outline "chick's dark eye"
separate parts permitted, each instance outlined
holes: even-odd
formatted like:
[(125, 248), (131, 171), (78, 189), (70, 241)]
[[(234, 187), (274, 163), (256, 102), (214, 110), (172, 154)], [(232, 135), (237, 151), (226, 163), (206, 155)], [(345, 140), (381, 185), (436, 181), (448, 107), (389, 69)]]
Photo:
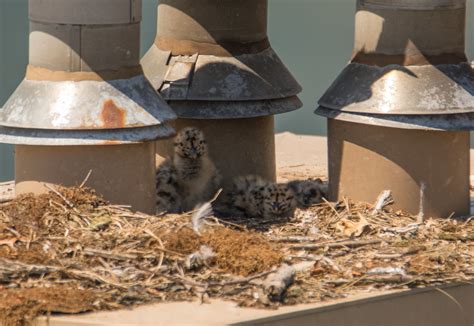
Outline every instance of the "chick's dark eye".
[(311, 189), (310, 194), (311, 196), (315, 196), (316, 194), (316, 190), (315, 189)]

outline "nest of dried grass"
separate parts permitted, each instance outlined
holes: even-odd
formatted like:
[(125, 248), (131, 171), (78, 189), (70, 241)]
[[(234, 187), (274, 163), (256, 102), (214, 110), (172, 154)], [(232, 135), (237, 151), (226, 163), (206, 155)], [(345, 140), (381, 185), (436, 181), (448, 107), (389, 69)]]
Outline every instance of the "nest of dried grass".
[[(243, 306), (274, 307), (283, 304), (307, 303), (346, 296), (356, 292), (417, 287), (455, 282), (467, 282), (474, 277), (474, 221), (470, 219), (459, 220), (453, 219), (419, 221), (418, 217), (393, 211), (386, 204), (374, 211), (374, 205), (345, 201), (338, 203), (324, 203), (306, 210), (298, 210), (292, 220), (263, 220), (206, 218), (199, 235), (193, 228), (190, 214), (157, 216), (134, 213), (122, 206), (109, 205), (88, 188), (58, 188), (43, 196), (23, 196), (0, 206), (0, 324), (13, 325), (30, 322), (36, 315), (52, 312), (72, 313), (86, 311), (115, 309), (152, 302), (217, 298), (232, 300)], [(288, 264), (285, 269), (276, 270), (282, 263)], [(278, 280), (279, 270), (283, 276)]]

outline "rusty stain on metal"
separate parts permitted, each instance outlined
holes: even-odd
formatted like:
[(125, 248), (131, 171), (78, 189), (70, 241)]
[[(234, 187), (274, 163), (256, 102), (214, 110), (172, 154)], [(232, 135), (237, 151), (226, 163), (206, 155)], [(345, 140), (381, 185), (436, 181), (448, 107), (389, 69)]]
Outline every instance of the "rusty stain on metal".
[(105, 101), (101, 113), (101, 119), (105, 128), (123, 128), (125, 125), (126, 114), (124, 109), (118, 107), (112, 99), (108, 99), (110, 100)]

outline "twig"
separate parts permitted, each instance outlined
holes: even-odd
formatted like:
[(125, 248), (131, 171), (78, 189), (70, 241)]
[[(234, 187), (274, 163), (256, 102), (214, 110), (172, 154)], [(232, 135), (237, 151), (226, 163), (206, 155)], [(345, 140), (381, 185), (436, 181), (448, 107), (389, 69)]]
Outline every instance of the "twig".
[(374, 206), (374, 208), (371, 214), (371, 215), (375, 215), (385, 207), (393, 202), (392, 194), (390, 190), (383, 190), (379, 195)]
[(74, 205), (63, 195), (58, 191), (52, 187), (47, 184), (43, 184), (45, 187), (60, 197), (69, 207), (70, 208), (74, 208)]
[(27, 276), (32, 276), (52, 273), (56, 272), (60, 270), (60, 268), (52, 266), (37, 265), (27, 264), (0, 258), (0, 282), (8, 281), (12, 278), (18, 278)]
[(92, 173), (92, 170), (89, 170), (89, 171), (85, 178), (80, 185), (79, 188), (83, 188), (85, 184), (86, 184), (90, 177)]
[(397, 283), (395, 284), (408, 283), (415, 281), (411, 276), (397, 275), (391, 275), (384, 277), (362, 277), (356, 281), (352, 280), (343, 279), (329, 280), (324, 282), (325, 284), (329, 284), (338, 286), (350, 284), (351, 285), (359, 284), (380, 283)]
[(294, 282), (296, 271), (294, 267), (289, 265), (283, 264), (278, 270), (267, 277), (264, 282), (263, 285), (268, 296), (270, 300), (275, 301), (282, 301), (284, 294), (288, 288)]
[(226, 286), (244, 284), (246, 284), (252, 281), (269, 275), (276, 272), (277, 270), (275, 267), (274, 269), (267, 271), (251, 276), (227, 281), (215, 282), (211, 281), (206, 283), (194, 281), (187, 278), (178, 276), (176, 279), (188, 285), (192, 286), (203, 287), (208, 288), (206, 287)]
[(135, 255), (125, 254), (121, 254), (108, 251), (99, 250), (97, 249), (87, 248), (82, 252), (86, 255), (91, 256), (97, 256), (109, 259), (120, 260), (134, 260), (139, 258)]
[(425, 246), (417, 246), (415, 247), (409, 248), (403, 252), (402, 253), (388, 254), (375, 254), (374, 258), (389, 259), (395, 259), (400, 258), (404, 256), (411, 255), (418, 253), (418, 252), (423, 251), (427, 249)]
[(64, 273), (75, 277), (85, 279), (96, 282), (101, 283), (115, 287), (124, 290), (128, 289), (131, 287), (128, 285), (124, 285), (116, 283), (105, 278), (95, 273), (88, 271), (77, 270), (69, 269), (60, 270)]
[(286, 243), (293, 242), (312, 242), (317, 241), (317, 238), (313, 237), (297, 236), (282, 236), (278, 237), (271, 237), (267, 240), (274, 242), (288, 242)]
[(17, 237), (18, 239), (22, 238), (22, 235), (18, 232), (15, 230), (11, 228), (7, 228), (9, 227), (6, 228), (4, 229), (8, 231)]
[(239, 279), (236, 279), (228, 281), (213, 283), (209, 283), (209, 285), (218, 285), (222, 286), (235, 285), (248, 283), (253, 280), (264, 277), (268, 275), (276, 272), (277, 270), (275, 267), (274, 269), (264, 272), (248, 277)]
[(337, 217), (337, 218), (332, 220), (328, 223), (327, 224), (329, 225), (342, 218), (335, 208), (334, 208), (332, 204), (330, 203), (323, 197), (324, 198), (322, 198), (325, 204), (334, 212)]
[[(211, 204), (216, 201), (218, 197), (219, 197), (223, 190), (224, 189), (219, 189), (211, 200), (210, 199), (207, 203)], [(197, 212), (199, 208), (196, 208), (190, 211), (185, 213), (185, 215), (192, 215)], [(197, 205), (200, 207), (203, 205)]]
[(450, 241), (460, 241), (465, 242), (470, 241), (474, 241), (474, 234), (469, 234), (465, 236), (457, 234), (442, 233), (437, 237), (441, 240)]
[(388, 242), (386, 240), (374, 239), (372, 240), (362, 240), (358, 241), (356, 240), (352, 241), (336, 242), (331, 243), (309, 244), (301, 244), (291, 246), (290, 249), (303, 250), (315, 250), (327, 247), (330, 248), (342, 248), (344, 247), (355, 248), (368, 245), (377, 244), (384, 242)]
[(0, 204), (3, 204), (11, 202), (14, 198), (14, 196), (3, 196), (1, 197), (0, 198)]
[[(182, 256), (180, 257), (185, 257), (188, 255), (183, 254), (173, 251), (166, 249), (163, 247), (159, 248), (155, 248), (160, 251), (161, 251), (175, 255)], [(143, 231), (156, 240), (157, 240), (160, 245), (163, 246), (163, 244), (160, 238), (159, 238), (150, 230), (146, 229)]]
[(385, 231), (402, 234), (402, 233), (406, 233), (418, 230), (421, 224), (417, 223), (414, 223), (404, 227), (396, 227), (384, 228), (384, 232)]

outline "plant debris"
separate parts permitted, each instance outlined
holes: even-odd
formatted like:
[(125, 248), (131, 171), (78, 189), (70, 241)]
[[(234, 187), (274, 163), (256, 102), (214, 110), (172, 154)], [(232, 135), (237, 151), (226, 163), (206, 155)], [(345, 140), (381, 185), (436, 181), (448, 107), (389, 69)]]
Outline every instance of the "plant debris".
[(392, 210), (390, 206), (392, 199), (387, 196), (376, 205), (345, 200), (338, 203), (325, 202), (304, 210), (297, 210), (293, 218), (277, 220), (230, 218), (221, 219), (213, 216), (209, 207), (203, 206), (201, 215), (191, 214), (151, 216), (132, 212), (127, 207), (108, 204), (90, 188), (53, 188), (47, 195), (24, 195), (0, 205), (0, 316), (4, 325), (26, 325), (39, 315), (57, 312), (69, 313), (116, 309), (148, 303), (217, 298), (234, 301), (243, 306), (274, 308), (280, 305), (316, 302), (344, 297), (358, 292), (408, 288), (468, 281), (474, 278), (474, 219), (427, 219), (419, 223), (418, 217)]
[(79, 313), (96, 310), (95, 303), (97, 296), (93, 291), (67, 287), (68, 286), (57, 286), (49, 288), (40, 288), (10, 289), (2, 289), (0, 292), (0, 325), (22, 325), (27, 324), (38, 315), (44, 313), (48, 314), (52, 311), (64, 313)]

